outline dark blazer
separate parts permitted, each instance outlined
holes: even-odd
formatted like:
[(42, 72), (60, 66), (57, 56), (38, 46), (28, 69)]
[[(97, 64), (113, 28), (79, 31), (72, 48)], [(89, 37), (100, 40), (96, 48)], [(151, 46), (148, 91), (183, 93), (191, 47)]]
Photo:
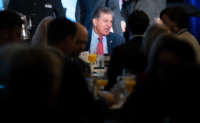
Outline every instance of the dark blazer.
[[(92, 93), (88, 90), (88, 86), (85, 78), (82, 72), (82, 68), (80, 65), (80, 59), (78, 58), (74, 58), (72, 59), (68, 57), (65, 57), (64, 62), (62, 75), (61, 89), (60, 104), (58, 104), (62, 106), (61, 109), (60, 107), (62, 115), (64, 113), (65, 115), (66, 109), (71, 116), (76, 117), (75, 119), (79, 119), (82, 118), (82, 122), (86, 120), (88, 122), (83, 122), (86, 123), (93, 123), (94, 121), (98, 123), (102, 123), (104, 122), (98, 122), (101, 121), (106, 116), (108, 112), (107, 111), (108, 108), (106, 104), (100, 100), (95, 100)], [(74, 91), (75, 87), (77, 91)], [(74, 108), (68, 108), (70, 107), (68, 106), (72, 107)], [(92, 122), (90, 121), (95, 120)], [(79, 102), (82, 101), (82, 103)], [(68, 100), (70, 99), (71, 101)], [(90, 107), (89, 109), (87, 108)]]
[[(95, 11), (98, 7), (104, 7), (106, 6), (106, 2), (107, 0), (79, 0), (77, 1), (76, 14), (76, 20), (78, 21), (85, 26), (88, 30), (92, 28), (92, 18)], [(123, 20), (122, 16), (121, 15), (119, 7), (119, 3), (118, 0), (108, 0), (107, 6), (108, 7), (112, 10), (114, 15), (113, 18), (113, 31), (118, 34), (122, 36), (121, 24), (121, 20)]]
[(39, 23), (44, 17), (49, 16), (65, 16), (65, 11), (63, 7), (62, 6), (61, 0), (10, 0), (9, 4), (8, 5), (8, 9), (12, 9), (17, 11), (25, 15), (27, 16), (25, 17), (31, 18), (32, 22), (32, 30), (34, 33), (34, 31)]
[(108, 90), (113, 87), (113, 86), (116, 82), (117, 75), (118, 76), (122, 74), (123, 67), (124, 68), (125, 68), (132, 72), (134, 74), (138, 73), (139, 72), (143, 72), (146, 66), (146, 60), (144, 56), (141, 52), (140, 49), (142, 41), (142, 37), (140, 36), (138, 36), (127, 42), (114, 48), (112, 53), (110, 62), (108, 70), (108, 76), (109, 82), (106, 88)]
[[(106, 36), (107, 40), (108, 52), (110, 55), (112, 53), (112, 49), (117, 46), (124, 43), (125, 42), (124, 38), (119, 35), (115, 33), (110, 32), (109, 35)], [(89, 51), (90, 47), (91, 41), (92, 30), (89, 30), (88, 32), (89, 36), (88, 37), (88, 41), (86, 45), (85, 51)]]

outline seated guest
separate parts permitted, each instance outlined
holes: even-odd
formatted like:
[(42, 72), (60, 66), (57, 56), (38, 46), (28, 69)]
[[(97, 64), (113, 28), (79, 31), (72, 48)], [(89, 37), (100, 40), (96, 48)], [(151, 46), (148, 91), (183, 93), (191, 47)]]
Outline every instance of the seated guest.
[[(68, 20), (65, 18), (57, 18), (50, 22), (48, 30), (48, 37), (49, 45), (53, 47), (54, 47), (55, 52), (63, 58), (63, 73), (60, 91), (60, 107), (62, 107), (57, 110), (62, 113), (61, 116), (67, 112), (70, 113), (70, 116), (76, 116), (76, 120), (83, 120), (82, 122), (86, 120), (89, 122), (90, 116), (91, 118), (95, 117), (94, 120), (98, 121), (102, 118), (97, 116), (105, 115), (104, 114), (107, 107), (107, 106), (108, 105), (104, 104), (104, 100), (101, 100), (95, 101), (95, 99), (89, 90), (85, 79), (86, 74), (88, 74), (88, 66), (89, 65), (84, 62), (78, 57), (80, 52), (85, 48), (85, 42), (86, 44), (88, 38), (87, 31), (81, 24), (72, 22)], [(89, 107), (92, 107), (92, 110), (89, 110)], [(67, 107), (70, 106), (70, 108)], [(102, 104), (97, 104), (100, 103)]]
[(60, 92), (60, 99), (59, 110), (61, 117), (63, 120), (67, 120), (66, 116), (76, 117), (75, 118), (74, 120), (78, 120), (80, 123), (80, 121), (84, 123), (103, 123), (104, 120), (108, 114), (108, 108), (104, 100), (100, 99), (96, 100), (91, 92), (89, 91), (87, 83), (81, 71), (79, 66), (75, 62), (71, 62), (69, 59), (65, 58), (63, 69), (63, 73)]
[(76, 20), (85, 26), (88, 30), (92, 28), (92, 17), (96, 9), (100, 7), (107, 7), (111, 9), (113, 11), (114, 15), (112, 25), (113, 32), (118, 34), (122, 36), (122, 31), (121, 22), (123, 19), (120, 12), (119, 0), (77, 0), (76, 13)]
[(121, 75), (123, 68), (128, 69), (132, 72), (131, 73), (135, 74), (139, 72), (143, 72), (146, 64), (145, 63), (146, 59), (145, 61), (144, 57), (140, 51), (140, 48), (141, 46), (144, 33), (149, 24), (149, 18), (147, 14), (142, 11), (138, 10), (135, 10), (128, 18), (128, 26), (130, 29), (132, 33), (132, 39), (125, 43), (114, 48), (111, 57), (110, 65), (108, 69), (109, 82), (106, 88), (109, 89), (116, 83), (116, 80), (117, 76)]
[(71, 22), (71, 21), (63, 17), (59, 17), (61, 18), (57, 18), (50, 22), (50, 23), (48, 27), (48, 35), (47, 33), (48, 41), (48, 45), (54, 48), (60, 52), (60, 55), (65, 56), (71, 56), (69, 57), (77, 56), (75, 57), (79, 56), (80, 52), (81, 52), (84, 50), (86, 42), (87, 44), (88, 34), (86, 28), (82, 25), (78, 23)]
[(4, 45), (5, 44), (14, 42), (18, 42), (22, 40), (22, 24), (24, 23), (19, 14), (18, 15), (15, 11), (5, 10), (0, 12), (0, 19), (1, 17), (0, 22), (0, 46)]
[(49, 23), (48, 32), (47, 37), (48, 35), (48, 45), (53, 48), (55, 52), (59, 55), (63, 57), (67, 56), (71, 56), (75, 48), (76, 38), (75, 38), (76, 36), (77, 28), (75, 23), (71, 22), (72, 21), (65, 19), (67, 18), (61, 17), (63, 18), (57, 18), (53, 20)]
[[(48, 40), (49, 46), (54, 47), (49, 49), (61, 57), (65, 63), (66, 64), (70, 64), (68, 69), (70, 69), (74, 70), (72, 66), (77, 67), (78, 70), (80, 70), (80, 73), (84, 75), (86, 77), (89, 73), (90, 75), (90, 68), (88, 64), (83, 61), (78, 57), (81, 51), (82, 52), (84, 50), (86, 42), (87, 42), (88, 36), (86, 28), (82, 25), (78, 23), (70, 22), (72, 21), (65, 19), (67, 18), (57, 18), (50, 22), (48, 30)], [(70, 73), (70, 75), (68, 79), (73, 78), (74, 75), (76, 74)], [(80, 81), (82, 82), (85, 84), (86, 84), (85, 79), (84, 81)]]
[[(0, 11), (0, 47), (1, 47), (7, 44), (22, 42), (22, 24), (24, 23), (23, 21), (18, 14), (14, 11), (13, 11), (3, 10), (5, 11)], [(4, 81), (4, 77), (3, 79), (1, 75), (0, 76), (0, 84), (5, 84)]]
[[(11, 118), (16, 117), (20, 118), (17, 120), (23, 120), (22, 116), (38, 119), (41, 115), (44, 118), (43, 114), (52, 114), (51, 110), (54, 106), (54, 102), (56, 101), (54, 97), (56, 94), (59, 86), (61, 66), (61, 62), (58, 56), (50, 52), (45, 49), (33, 48), (28, 45), (17, 44), (8, 45), (4, 46), (1, 50), (1, 62), (0, 66), (1, 70), (0, 75), (4, 75), (6, 84), (6, 98), (4, 108), (2, 108), (5, 115), (9, 115)], [(37, 112), (38, 113), (33, 115), (33, 112)]]
[(61, 18), (57, 18), (50, 22), (48, 30), (48, 45), (51, 46), (47, 48), (52, 51), (58, 55), (63, 59), (66, 57), (68, 57), (72, 62), (76, 62), (82, 69), (85, 74), (89, 74), (90, 70), (88, 64), (78, 58), (79, 54), (84, 50), (85, 46), (88, 36), (87, 31), (84, 26), (80, 25), (82, 24), (72, 22), (69, 20), (63, 17)]
[(156, 38), (157, 38), (162, 34), (166, 33), (170, 33), (170, 31), (165, 25), (161, 24), (154, 24), (150, 25), (147, 29), (144, 34), (144, 37), (142, 41), (142, 46), (141, 50), (146, 58), (147, 56), (148, 58), (149, 53), (153, 43), (155, 42)]
[(112, 26), (112, 22), (113, 16), (112, 12), (109, 8), (103, 7), (102, 8), (98, 8), (94, 13), (93, 20), (92, 19), (93, 24), (93, 28), (90, 30), (89, 31), (89, 35), (88, 42), (86, 45), (86, 46), (85, 50), (90, 52), (92, 53), (96, 53), (97, 55), (110, 54), (112, 53), (112, 49), (117, 46), (123, 43), (124, 41), (124, 39), (119, 35), (115, 33), (110, 32), (110, 30)]
[[(148, 63), (148, 69), (144, 72), (146, 72), (146, 76), (142, 76), (143, 78), (138, 81), (137, 78), (136, 93), (134, 94), (132, 93), (130, 97), (127, 99), (122, 108), (120, 117), (124, 120), (129, 120), (133, 122), (137, 122), (144, 123), (149, 122), (160, 123), (169, 120), (173, 122), (180, 120), (187, 119), (189, 109), (191, 100), (196, 100), (196, 96), (194, 99), (191, 95), (195, 94), (194, 91), (192, 92), (191, 86), (193, 86), (196, 81), (192, 78), (198, 78), (196, 72), (198, 72), (197, 64), (195, 56), (195, 52), (192, 47), (189, 43), (183, 40), (172, 34), (163, 34), (156, 40), (151, 49), (149, 58)], [(189, 66), (197, 67), (192, 71), (187, 71)], [(184, 103), (185, 106), (183, 110), (179, 103)], [(180, 117), (179, 118), (180, 114), (187, 117)], [(188, 80), (189, 81), (194, 84), (188, 84)]]
[[(137, 92), (138, 96), (142, 96), (136, 100), (138, 101), (137, 105), (138, 109), (139, 109), (137, 114), (140, 114), (143, 119), (145, 115), (153, 120), (155, 120), (151, 122), (156, 122), (156, 121), (169, 119), (173, 122), (178, 122), (189, 119), (189, 122), (193, 120), (193, 118), (189, 117), (194, 115), (190, 115), (191, 111), (191, 106), (193, 102), (196, 98), (195, 94), (193, 90), (196, 90), (194, 84), (197, 80), (193, 79), (198, 77), (196, 76), (199, 75), (192, 70), (188, 71), (186, 68), (190, 66), (196, 66), (197, 69), (196, 52), (190, 43), (174, 35), (170, 34), (164, 34), (158, 38), (153, 45), (152, 49), (151, 49), (148, 62), (148, 66), (146, 80), (142, 82), (138, 83), (138, 88)], [(183, 110), (179, 103), (182, 103), (186, 106)], [(143, 107), (145, 111), (141, 112), (139, 107)], [(155, 114), (150, 111), (154, 110)], [(142, 103), (147, 101), (149, 103)], [(188, 82), (189, 81), (192, 83), (188, 84)]]
[[(188, 31), (187, 29), (189, 24), (189, 17), (184, 8), (182, 7), (170, 7), (172, 8), (167, 8), (162, 11), (160, 15), (160, 17), (163, 22), (170, 30), (172, 32), (176, 34), (180, 37), (184, 39), (186, 39), (188, 40), (191, 45), (192, 43), (192, 45), (196, 51), (197, 55), (200, 56), (199, 54), (200, 53), (200, 49), (199, 44), (196, 38), (189, 32)], [(198, 59), (199, 63), (200, 61), (200, 57)]]

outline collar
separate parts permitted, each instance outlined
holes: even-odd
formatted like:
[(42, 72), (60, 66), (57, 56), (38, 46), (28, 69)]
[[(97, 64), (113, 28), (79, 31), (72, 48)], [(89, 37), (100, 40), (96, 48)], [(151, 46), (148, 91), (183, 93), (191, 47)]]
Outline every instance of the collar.
[[(93, 30), (95, 29), (92, 29), (92, 36), (97, 39), (98, 39), (99, 35)], [(103, 38), (107, 36), (102, 36), (102, 38)]]
[(139, 37), (143, 37), (145, 35), (133, 35), (130, 37), (130, 41), (131, 40), (134, 38)]
[[(94, 31), (94, 29), (92, 29), (92, 38), (96, 39), (98, 39), (99, 35), (95, 33), (97, 32)], [(102, 40), (105, 40), (106, 36), (102, 36)], [(97, 41), (98, 41), (99, 40), (97, 40)]]
[(188, 29), (185, 28), (181, 29), (178, 33), (177, 31), (177, 35), (180, 35), (188, 31), (186, 30)]
[(97, 39), (98, 39), (99, 36), (98, 36), (94, 30), (93, 28), (92, 30), (92, 38)]

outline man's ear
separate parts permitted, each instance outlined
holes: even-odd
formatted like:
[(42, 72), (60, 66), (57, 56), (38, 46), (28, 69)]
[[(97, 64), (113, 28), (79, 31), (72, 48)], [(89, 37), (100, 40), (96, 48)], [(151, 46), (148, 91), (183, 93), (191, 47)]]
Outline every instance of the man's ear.
[(97, 24), (97, 19), (95, 18), (92, 19), (93, 25), (94, 26), (98, 25)]

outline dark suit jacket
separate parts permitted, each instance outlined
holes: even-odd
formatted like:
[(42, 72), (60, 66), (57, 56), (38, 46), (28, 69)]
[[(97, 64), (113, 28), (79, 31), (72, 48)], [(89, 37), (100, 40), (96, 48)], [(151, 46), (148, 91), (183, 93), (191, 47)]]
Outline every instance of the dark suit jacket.
[[(101, 121), (107, 114), (107, 105), (101, 100), (95, 100), (92, 93), (88, 90), (88, 86), (85, 78), (82, 72), (83, 72), (82, 68), (80, 65), (80, 61), (82, 61), (78, 58), (75, 58), (65, 57), (64, 61), (63, 70), (62, 74), (63, 73), (61, 85), (61, 104), (59, 105), (63, 106), (60, 108), (63, 114), (64, 112), (65, 114), (66, 110), (71, 113), (69, 114), (72, 116), (76, 116), (76, 119), (82, 118), (82, 120), (86, 120), (87, 122), (88, 123), (94, 123), (89, 120), (94, 120), (98, 122), (96, 123), (103, 123), (98, 121), (100, 120)], [(83, 100), (85, 100), (81, 103), (79, 102)], [(74, 107), (69, 109), (70, 108), (67, 106)], [(76, 91), (74, 90), (76, 87)], [(71, 101), (68, 100), (70, 99)], [(89, 109), (87, 108), (90, 107)]]
[[(122, 37), (119, 35), (115, 33), (110, 32), (109, 35), (106, 36), (107, 40), (108, 52), (110, 55), (112, 53), (112, 49), (117, 46), (124, 43), (124, 41), (123, 37)], [(88, 51), (89, 51), (90, 47), (91, 41), (92, 30), (91, 30), (87, 33), (89, 34), (88, 41), (86, 45), (86, 46), (85, 50)]]
[[(106, 0), (79, 0), (77, 1), (76, 16), (76, 20), (80, 22), (82, 24), (89, 30), (92, 28), (92, 17), (94, 13), (95, 10), (99, 7), (105, 7), (106, 5)], [(108, 0), (108, 7), (112, 10), (114, 14), (113, 21), (113, 31), (118, 34), (122, 36), (121, 24), (120, 24), (123, 19), (120, 13), (119, 4), (118, 0)]]
[(142, 53), (141, 53), (140, 49), (142, 41), (142, 37), (140, 35), (140, 37), (138, 36), (129, 41), (124, 44), (120, 45), (113, 49), (113, 53), (112, 53), (110, 62), (108, 70), (108, 74), (109, 82), (106, 88), (108, 90), (113, 87), (113, 86), (116, 82), (117, 75), (118, 76), (122, 74), (123, 67), (124, 68), (125, 68), (132, 72), (134, 74), (138, 73), (139, 72), (143, 72), (146, 66), (146, 60)]
[[(17, 11), (25, 15), (27, 16), (25, 17), (31, 18), (32, 22), (32, 32), (34, 32), (37, 26), (42, 19), (47, 16), (65, 16), (65, 12), (63, 6), (62, 8), (61, 0), (10, 0), (9, 4), (8, 5), (8, 9), (12, 9)], [(44, 6), (48, 4), (46, 3), (51, 3), (48, 5), (52, 5), (52, 8), (51, 6), (47, 7)]]

